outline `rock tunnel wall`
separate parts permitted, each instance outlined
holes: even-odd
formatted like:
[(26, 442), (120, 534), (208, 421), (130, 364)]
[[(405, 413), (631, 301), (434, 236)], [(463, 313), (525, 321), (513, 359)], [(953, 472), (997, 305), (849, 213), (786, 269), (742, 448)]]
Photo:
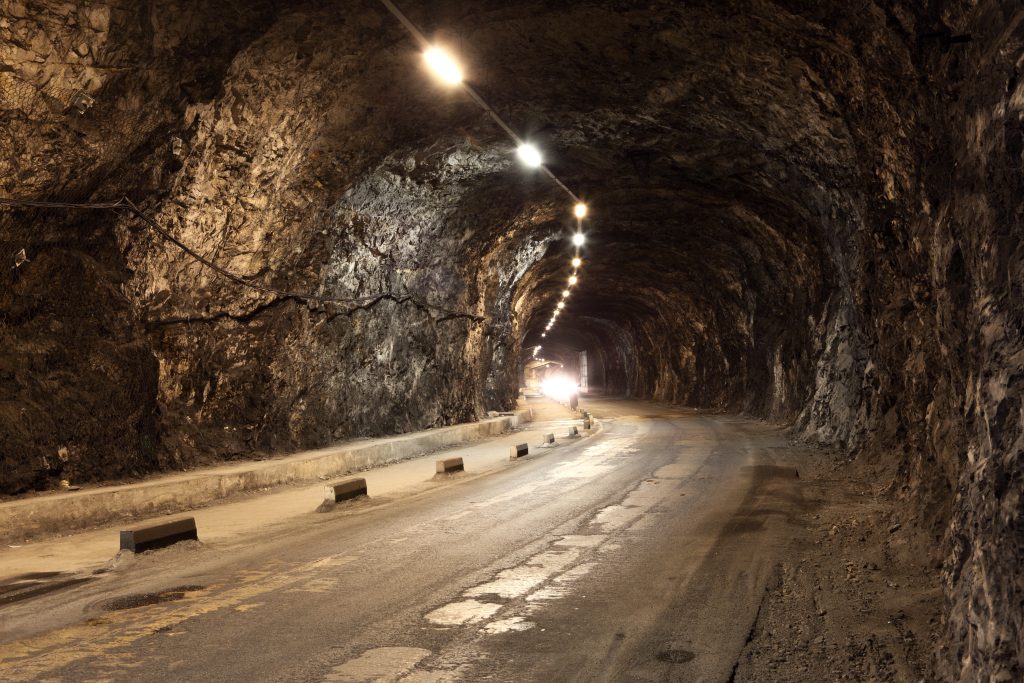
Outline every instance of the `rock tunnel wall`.
[[(398, 44), (401, 36), (372, 5), (339, 18), (329, 7), (286, 10), (271, 3), (225, 14), (223, 5), (153, 5), (143, 12), (130, 3), (72, 6), (12, 3), (6, 22), (5, 118), (9, 121), (3, 194), (70, 201), (128, 196), (175, 237), (233, 273), (283, 291), (275, 294), (242, 287), (209, 270), (135, 220), (107, 212), (17, 210), (4, 214), (5, 249), (26, 249), (30, 261), (9, 272), (4, 292), (5, 378), (4, 490), (18, 491), (66, 476), (78, 481), (138, 474), (159, 467), (185, 467), (209, 457), (237, 457), (323, 445), (343, 437), (392, 433), (475, 419), (488, 408), (508, 408), (515, 394), (515, 382), (494, 371), (519, 355), (511, 314), (511, 287), (545, 245), (547, 236), (522, 234), (548, 211), (542, 206), (523, 207), (530, 188), (508, 189), (509, 162), (501, 151), (450, 124), (473, 113), (463, 102), (415, 82), (421, 75), (404, 44), (377, 51), (381, 34)], [(80, 89), (97, 100), (84, 116), (66, 108)], [(351, 304), (321, 305), (286, 292), (355, 300)], [(367, 58), (391, 88), (361, 78)]]
[[(949, 680), (1015, 680), (1024, 676), (1021, 586), (1022, 311), (1021, 190), (1024, 147), (1021, 8), (1014, 2), (870, 2), (858, 7), (818, 2), (474, 3), (407, 2), (412, 17), (457, 46), (485, 97), (553, 155), (552, 166), (592, 208), (581, 286), (548, 343), (569, 353), (585, 347), (610, 391), (791, 421), (803, 437), (898, 463), (894, 492), (939, 537), (949, 616), (938, 671)], [(278, 291), (241, 287), (210, 271), (125, 212), (24, 209), (0, 210), (3, 259), (25, 248), (29, 262), (0, 268), (0, 486), (6, 494), (49, 485), (60, 478), (103, 479), (463, 421), (513, 402), (521, 347), (535, 344), (564, 283), (570, 230), (563, 200), (548, 183), (515, 167), (509, 146), (471, 103), (427, 79), (401, 30), (375, 3), (37, 2), (2, 1), (0, 14), (0, 194), (78, 203), (129, 197), (171, 234), (224, 268)], [(82, 115), (73, 110), (81, 92), (96, 100)], [(320, 303), (288, 292), (357, 301)]]

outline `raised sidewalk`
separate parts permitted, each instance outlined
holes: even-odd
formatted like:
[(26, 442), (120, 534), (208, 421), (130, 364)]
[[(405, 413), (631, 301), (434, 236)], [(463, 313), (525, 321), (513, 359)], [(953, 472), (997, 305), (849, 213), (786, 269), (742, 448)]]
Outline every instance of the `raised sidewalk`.
[(186, 511), (202, 507), (236, 494), (287, 484), (311, 483), (424, 455), (454, 445), (499, 435), (521, 426), (530, 419), (531, 409), (521, 409), (505, 415), (480, 421), (385, 438), (356, 441), (270, 460), (241, 462), (190, 472), (157, 477), (144, 482), (113, 486), (104, 486), (73, 492), (58, 492), (0, 503), (0, 544), (18, 544), (43, 535), (61, 534), (120, 520)]

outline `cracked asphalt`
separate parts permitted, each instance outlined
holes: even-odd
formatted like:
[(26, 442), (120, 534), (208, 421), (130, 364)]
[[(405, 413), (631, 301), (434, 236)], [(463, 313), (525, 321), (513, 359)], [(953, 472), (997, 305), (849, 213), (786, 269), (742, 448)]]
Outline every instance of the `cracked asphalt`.
[(753, 628), (764, 596), (816, 503), (806, 497), (797, 474), (798, 460), (779, 428), (739, 418), (677, 410), (649, 402), (602, 400), (587, 405), (603, 421), (602, 435), (532, 452), (530, 456), (484, 476), (455, 476), (448, 484), (394, 499), (354, 501), (328, 513), (306, 515), (261, 536), (216, 544), (191, 543), (118, 561), (92, 579), (1, 608), (0, 664), (4, 680), (219, 681), (729, 681)]

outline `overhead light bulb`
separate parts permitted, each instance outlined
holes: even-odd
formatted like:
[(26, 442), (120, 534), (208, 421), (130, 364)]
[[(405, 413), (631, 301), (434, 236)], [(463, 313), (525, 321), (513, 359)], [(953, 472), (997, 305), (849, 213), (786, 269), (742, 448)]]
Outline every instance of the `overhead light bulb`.
[[(541, 337), (544, 338), (546, 337), (546, 333), (542, 333)], [(543, 359), (540, 360), (543, 362)]]
[(570, 290), (566, 289), (567, 290), (563, 290), (562, 295), (563, 298), (567, 298), (570, 294)]
[(463, 81), (463, 73), (461, 68), (452, 57), (445, 50), (436, 47), (432, 47), (424, 52), (424, 58), (427, 64), (434, 73), (444, 82), (450, 85), (457, 85)]
[(571, 263), (574, 268), (578, 268), (582, 265), (582, 261), (581, 258), (577, 257), (573, 258)]
[(571, 286), (576, 285), (578, 281), (578, 277), (575, 275), (573, 275), (569, 277), (568, 281)]
[(539, 167), (543, 162), (540, 152), (533, 144), (527, 143), (523, 143), (518, 148), (517, 152), (520, 159), (524, 164), (530, 167)]
[(573, 244), (576, 246), (583, 246), (585, 239), (583, 233), (576, 233), (573, 237)]
[(565, 303), (561, 301), (559, 303), (558, 301), (557, 307), (558, 309), (562, 309), (565, 307)]
[(574, 213), (577, 218), (580, 219), (584, 218), (587, 214), (588, 208), (584, 203), (580, 202), (575, 205), (574, 209)]

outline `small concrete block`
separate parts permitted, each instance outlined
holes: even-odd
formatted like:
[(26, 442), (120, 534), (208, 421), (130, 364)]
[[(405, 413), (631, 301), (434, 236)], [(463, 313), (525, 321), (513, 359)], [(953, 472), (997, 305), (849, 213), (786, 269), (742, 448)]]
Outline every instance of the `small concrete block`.
[(592, 427), (592, 422), (590, 418), (588, 416), (583, 422), (583, 428), (586, 430), (590, 430)]
[(178, 542), (186, 540), (198, 540), (197, 529), (194, 518), (189, 517), (131, 530), (121, 530), (120, 535), (120, 549), (136, 553), (166, 547)]
[(464, 465), (463, 460), (460, 456), (455, 458), (452, 458), (436, 461), (436, 472), (439, 474), (452, 474), (452, 473), (464, 471)]
[(555, 442), (555, 438), (554, 434), (548, 434), (544, 436), (544, 442), (547, 444), (554, 444)]
[(577, 427), (576, 426), (572, 426), (569, 430), (567, 436), (569, 438), (575, 438), (579, 436), (579, 432)]
[(361, 496), (368, 496), (366, 481), (364, 478), (349, 478), (326, 486), (325, 495), (325, 500), (329, 502), (340, 502)]
[(510, 452), (510, 460), (515, 460), (521, 457), (527, 456), (529, 451), (528, 444), (520, 444), (511, 447)]

